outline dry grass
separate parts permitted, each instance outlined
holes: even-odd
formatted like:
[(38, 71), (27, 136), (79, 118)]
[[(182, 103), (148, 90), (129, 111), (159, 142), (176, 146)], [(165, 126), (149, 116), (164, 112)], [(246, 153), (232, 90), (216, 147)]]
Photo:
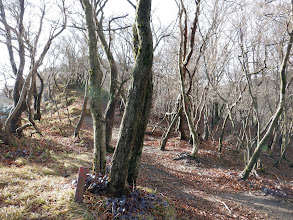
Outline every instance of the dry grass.
[[(68, 125), (66, 115), (62, 115), (62, 121), (60, 122), (58, 117), (51, 117), (48, 115), (43, 117), (41, 123), (38, 124), (44, 135), (44, 137), (35, 134), (31, 137), (33, 130), (28, 128), (25, 132), (25, 137), (20, 139), (15, 138), (10, 142), (14, 143), (10, 146), (0, 145), (0, 219), (92, 219), (86, 206), (82, 204), (74, 203), (74, 197), (75, 189), (71, 183), (76, 177), (80, 166), (91, 167), (92, 155), (91, 156), (92, 148), (91, 144), (85, 145), (79, 144), (82, 140), (78, 142), (72, 136), (74, 125)], [(16, 154), (19, 150), (27, 152), (22, 158)], [(62, 137), (60, 130), (67, 134)], [(85, 130), (84, 134), (89, 134)]]
[(61, 153), (60, 155), (56, 154), (51, 155), (52, 162), (45, 164), (38, 164), (24, 158), (15, 160), (18, 161), (25, 161), (25, 166), (22, 162), (21, 165), (10, 165), (0, 164), (0, 219), (80, 219), (86, 217), (87, 213), (86, 208), (74, 202), (74, 189), (71, 184), (71, 182), (77, 172), (79, 166), (85, 166), (85, 161), (91, 161), (87, 154), (69, 154)]

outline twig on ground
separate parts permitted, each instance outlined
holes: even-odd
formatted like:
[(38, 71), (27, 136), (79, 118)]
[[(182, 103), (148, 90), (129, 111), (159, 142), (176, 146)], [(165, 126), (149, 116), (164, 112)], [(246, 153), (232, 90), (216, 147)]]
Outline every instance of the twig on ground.
[(227, 206), (225, 202), (215, 198), (215, 197), (213, 197), (214, 199), (215, 200), (223, 204), (225, 207), (229, 212), (231, 215), (232, 212), (228, 206)]

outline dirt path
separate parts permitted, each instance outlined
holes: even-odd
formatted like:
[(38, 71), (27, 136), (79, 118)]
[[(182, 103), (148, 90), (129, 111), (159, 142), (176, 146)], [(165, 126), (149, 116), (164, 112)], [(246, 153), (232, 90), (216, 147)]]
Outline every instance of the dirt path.
[[(159, 192), (168, 197), (176, 208), (177, 215), (181, 219), (286, 219), (290, 220), (293, 219), (293, 204), (288, 202), (283, 199), (264, 195), (258, 192), (247, 192), (233, 193), (233, 190), (229, 189), (229, 182), (224, 182), (219, 185), (217, 179), (214, 178), (209, 171), (210, 168), (205, 166), (205, 164), (192, 161), (188, 159), (174, 160), (178, 155), (183, 153), (182, 148), (178, 147), (170, 151), (161, 152), (155, 142), (149, 140), (156, 140), (152, 137), (148, 136), (146, 139), (146, 144), (153, 143), (153, 145), (146, 145), (143, 152), (139, 186), (140, 185), (146, 186), (155, 189)], [(186, 149), (187, 153), (190, 149)]]
[(240, 203), (249, 207), (254, 207), (255, 209), (263, 211), (267, 213), (271, 219), (277, 219), (281, 220), (285, 219), (292, 220), (293, 218), (293, 207), (292, 203), (289, 203), (281, 199), (271, 196), (267, 196), (260, 193), (242, 193), (232, 194), (226, 193), (222, 195), (220, 195), (223, 199), (231, 201), (231, 200), (237, 203)]
[[(175, 138), (171, 138), (167, 145), (168, 151), (159, 151), (159, 144), (160, 135), (146, 135), (143, 152), (138, 185), (148, 187), (167, 197), (176, 210), (177, 219), (283, 219), (293, 220), (293, 207), (292, 198), (290, 203), (283, 199), (265, 195), (256, 190), (252, 190), (245, 188), (245, 183), (238, 183), (239, 170), (224, 166), (220, 163), (215, 163), (216, 160), (221, 161), (225, 161), (224, 157), (220, 159), (213, 152), (217, 151), (212, 146), (208, 146), (208, 143), (204, 143), (200, 152), (202, 158), (200, 162), (195, 161), (183, 155), (187, 155), (191, 147), (188, 143), (180, 141)], [(113, 132), (113, 139), (112, 144), (115, 145), (118, 137), (118, 122)], [(88, 125), (92, 126), (91, 118), (87, 117), (85, 120)]]

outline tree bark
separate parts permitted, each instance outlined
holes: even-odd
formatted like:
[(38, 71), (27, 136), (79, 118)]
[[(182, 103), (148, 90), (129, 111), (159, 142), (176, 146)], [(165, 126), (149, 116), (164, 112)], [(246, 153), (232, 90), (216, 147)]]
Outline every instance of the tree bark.
[(105, 173), (106, 163), (105, 128), (105, 121), (103, 116), (102, 107), (102, 99), (101, 95), (102, 87), (101, 89), (102, 78), (103, 74), (100, 68), (100, 62), (98, 57), (97, 42), (96, 32), (97, 28), (95, 23), (95, 19), (93, 11), (93, 7), (89, 0), (82, 0), (83, 7), (85, 15), (87, 28), (88, 37), (89, 59), (90, 63), (89, 86), (89, 98), (91, 113), (93, 121), (94, 135), (94, 157), (93, 170), (98, 173)]
[(152, 73), (153, 53), (153, 49), (152, 34), (150, 24), (151, 0), (140, 0), (137, 5), (136, 10), (136, 21), (133, 30), (135, 57), (135, 65), (133, 71), (133, 82), (130, 90), (128, 99), (120, 128), (120, 132), (118, 142), (114, 153), (110, 175), (110, 181), (108, 187), (108, 192), (115, 196), (120, 196), (129, 192), (129, 188), (127, 186), (127, 180), (129, 168), (129, 164), (133, 147), (135, 143), (140, 143), (139, 138), (136, 139), (137, 134), (139, 137), (138, 129), (144, 122), (142, 121), (143, 109), (147, 97), (146, 92)]
[(151, 78), (147, 84), (145, 99), (143, 106), (143, 111), (140, 122), (139, 121), (138, 130), (135, 138), (134, 145), (132, 151), (132, 155), (129, 163), (128, 176), (127, 181), (129, 185), (133, 185), (136, 186), (137, 179), (139, 172), (141, 157), (143, 146), (145, 133), (151, 108), (153, 89), (152, 80)]

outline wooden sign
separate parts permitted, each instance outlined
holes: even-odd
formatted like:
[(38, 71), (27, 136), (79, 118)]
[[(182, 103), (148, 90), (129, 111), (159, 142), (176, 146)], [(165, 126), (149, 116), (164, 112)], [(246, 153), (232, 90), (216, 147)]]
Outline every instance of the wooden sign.
[(76, 190), (75, 197), (75, 201), (81, 203), (82, 203), (83, 199), (83, 195), (85, 186), (86, 176), (88, 172), (89, 168), (81, 167), (79, 169), (79, 174)]

